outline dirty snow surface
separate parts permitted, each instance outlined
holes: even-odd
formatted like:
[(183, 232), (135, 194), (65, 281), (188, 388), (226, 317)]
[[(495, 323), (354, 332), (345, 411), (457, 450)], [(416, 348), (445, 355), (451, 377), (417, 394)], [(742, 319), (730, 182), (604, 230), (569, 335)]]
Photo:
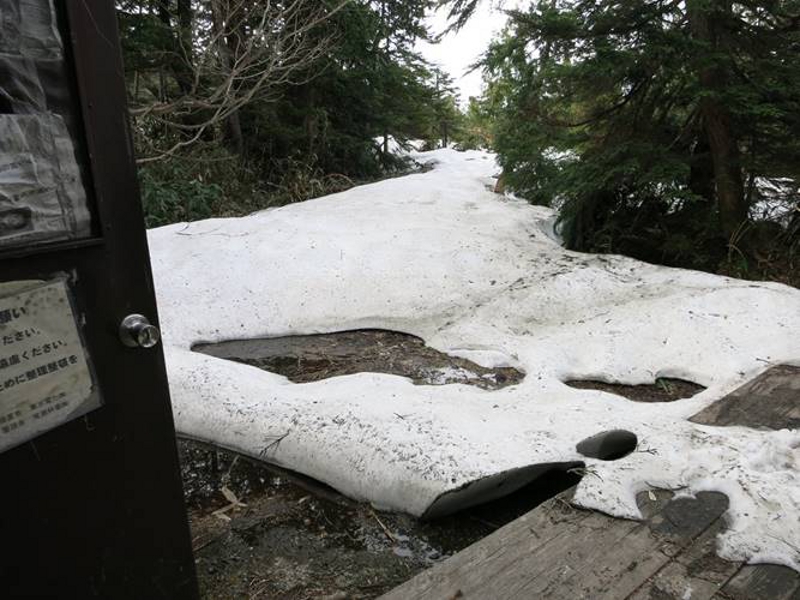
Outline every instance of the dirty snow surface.
[[(537, 474), (531, 465), (583, 461), (588, 468), (575, 497), (579, 504), (622, 517), (639, 517), (635, 494), (653, 486), (688, 494), (717, 489), (730, 496), (729, 528), (718, 540), (724, 558), (780, 563), (800, 570), (800, 430), (762, 431), (740, 427), (711, 427), (689, 423), (687, 418), (773, 364), (800, 362), (800, 291), (777, 284), (761, 284), (654, 266), (619, 256), (579, 254), (562, 249), (552, 232), (553, 212), (489, 192), (497, 168), (490, 154), (442, 150), (418, 156), (435, 164), (433, 171), (375, 183), (330, 196), (237, 219), (216, 219), (159, 228), (149, 234), (176, 423), (179, 433), (254, 456), (324, 481), (348, 496), (414, 515), (435, 515), (490, 498), (496, 488), (508, 492)], [(527, 374), (521, 384), (490, 392), (464, 385), (418, 386), (399, 376), (365, 373), (303, 384), (248, 366), (190, 351), (196, 342), (344, 331), (365, 328), (397, 330), (418, 336), (437, 349), (490, 367), (515, 366)], [(682, 378), (708, 386), (699, 396), (671, 403), (637, 403), (609, 393), (569, 388), (562, 381), (583, 378), (630, 384), (652, 383), (658, 377)], [(610, 429), (625, 429), (638, 435), (638, 449), (620, 460), (606, 462), (582, 457), (574, 448), (580, 440)]]

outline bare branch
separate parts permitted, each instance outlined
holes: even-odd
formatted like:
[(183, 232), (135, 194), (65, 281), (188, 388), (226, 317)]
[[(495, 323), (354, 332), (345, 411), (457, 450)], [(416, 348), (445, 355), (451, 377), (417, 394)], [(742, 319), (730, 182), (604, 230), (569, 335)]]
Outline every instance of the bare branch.
[(176, 44), (176, 52), (165, 51), (159, 58), (159, 70), (149, 73), (151, 81), (162, 81), (165, 74), (177, 82), (176, 74), (167, 72), (169, 64), (180, 63), (183, 86), (174, 85), (173, 93), (152, 93), (144, 82), (148, 76), (147, 71), (137, 70), (130, 100), (130, 113), (139, 131), (155, 127), (161, 134), (153, 137), (167, 141), (163, 147), (153, 147), (150, 155), (138, 159), (139, 164), (170, 157), (212, 135), (219, 136), (223, 128), (245, 106), (252, 102), (275, 102), (288, 86), (306, 83), (323, 72), (326, 56), (335, 42), (334, 37), (321, 31), (321, 26), (352, 0), (343, 0), (331, 9), (316, 0), (293, 0), (282, 2), (270, 0), (201, 0), (193, 4), (196, 8), (190, 49), (184, 44)]

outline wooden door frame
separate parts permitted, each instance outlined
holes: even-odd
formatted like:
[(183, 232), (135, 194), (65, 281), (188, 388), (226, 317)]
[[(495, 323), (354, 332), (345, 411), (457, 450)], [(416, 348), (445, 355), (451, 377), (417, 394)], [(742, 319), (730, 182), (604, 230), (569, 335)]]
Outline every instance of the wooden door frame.
[(183, 495), (162, 346), (146, 350), (125, 348), (118, 339), (118, 324), (129, 313), (142, 313), (158, 326), (158, 318), (128, 117), (124, 76), (113, 0), (56, 0), (66, 19), (69, 36), (64, 39), (68, 68), (74, 68), (89, 170), (88, 183), (98, 234), (91, 238), (0, 252), (0, 281), (45, 278), (67, 272), (103, 402), (100, 408), (0, 455), (3, 492), (0, 496), (0, 529), (3, 533), (3, 550), (0, 554), (0, 595), (4, 597), (53, 595), (64, 597), (197, 598), (197, 587)]

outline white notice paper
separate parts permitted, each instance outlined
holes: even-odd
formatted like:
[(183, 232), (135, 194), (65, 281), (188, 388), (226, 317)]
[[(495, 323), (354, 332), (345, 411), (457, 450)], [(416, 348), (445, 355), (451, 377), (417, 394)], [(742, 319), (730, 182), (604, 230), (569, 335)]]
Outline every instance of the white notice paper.
[(58, 280), (45, 283), (0, 284), (0, 452), (29, 440), (46, 431), (84, 414), (100, 405), (99, 395), (96, 391), (65, 280)]

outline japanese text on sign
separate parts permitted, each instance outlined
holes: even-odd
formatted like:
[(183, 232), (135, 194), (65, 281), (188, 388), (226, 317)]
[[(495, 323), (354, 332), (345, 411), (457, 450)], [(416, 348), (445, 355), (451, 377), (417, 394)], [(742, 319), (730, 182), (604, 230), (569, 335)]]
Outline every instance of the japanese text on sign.
[[(66, 282), (59, 280), (53, 282), (27, 285), (0, 284), (0, 452), (19, 444), (99, 406), (99, 396), (94, 388), (89, 366), (69, 297)], [(4, 295), (3, 290), (13, 286), (16, 293)]]

